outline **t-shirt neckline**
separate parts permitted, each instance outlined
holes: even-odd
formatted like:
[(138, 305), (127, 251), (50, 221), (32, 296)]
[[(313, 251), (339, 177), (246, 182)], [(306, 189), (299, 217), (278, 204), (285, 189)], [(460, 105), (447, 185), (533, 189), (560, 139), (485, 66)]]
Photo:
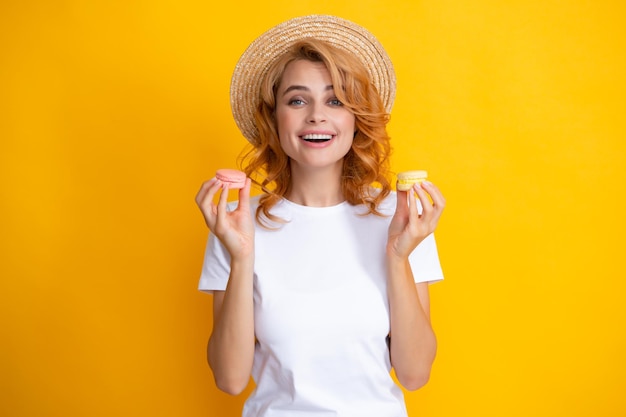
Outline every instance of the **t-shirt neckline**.
[(292, 210), (304, 213), (317, 214), (325, 214), (343, 210), (345, 208), (350, 206), (348, 202), (345, 200), (337, 204), (329, 206), (307, 206), (296, 203), (287, 199), (283, 197), (281, 200), (282, 204)]

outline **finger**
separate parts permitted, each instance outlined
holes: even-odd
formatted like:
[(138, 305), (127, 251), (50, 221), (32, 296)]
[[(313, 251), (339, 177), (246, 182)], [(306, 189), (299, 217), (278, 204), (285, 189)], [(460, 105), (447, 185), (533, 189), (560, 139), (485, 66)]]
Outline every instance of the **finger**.
[(228, 192), (229, 188), (227, 183), (221, 183), (221, 188), (222, 188), (217, 207), (217, 211), (218, 219), (219, 221), (219, 218), (225, 218), (227, 210), (227, 202)]
[(216, 192), (219, 188), (219, 184), (215, 178), (214, 178), (204, 183), (196, 196), (196, 202), (202, 213), (206, 223), (212, 231), (215, 225), (216, 208), (213, 202), (214, 196)]
[(402, 215), (403, 216), (407, 216), (409, 212), (408, 209), (407, 203), (408, 195), (409, 193), (405, 191), (399, 191), (399, 190), (396, 192), (397, 196), (396, 214)]
[(443, 210), (445, 204), (445, 200), (443, 196), (437, 187), (433, 184), (429, 182), (422, 183), (422, 187), (428, 194), (428, 196), (432, 202), (428, 207), (428, 221), (433, 229), (434, 231), (434, 228), (438, 222)]
[(442, 209), (445, 205), (445, 199), (442, 194), (438, 187), (437, 187), (432, 183), (428, 181), (424, 181), (422, 184), (423, 188), (428, 192), (433, 202), (433, 205)]
[(246, 181), (244, 186), (239, 192), (239, 198), (238, 209), (241, 207), (249, 207), (250, 192), (251, 186), (251, 179), (246, 177)]
[(214, 185), (217, 180), (215, 179), (217, 178), (212, 178), (212, 179), (204, 182), (195, 197), (196, 204), (200, 206), (205, 199), (207, 194), (209, 191), (212, 185)]
[[(413, 194), (413, 192), (411, 192), (409, 198), (408, 197), (409, 203), (409, 211), (410, 219), (416, 219), (418, 218), (420, 214), (418, 208), (417, 200)], [(415, 189), (415, 185), (414, 184), (413, 189)]]
[(203, 184), (196, 198), (196, 201), (199, 207), (205, 216), (210, 216), (214, 214), (215, 210), (215, 206), (213, 203), (213, 201), (215, 194), (220, 187), (220, 182), (214, 179), (213, 179)]
[(425, 190), (420, 186), (422, 184), (416, 183), (413, 188), (420, 202), (421, 208), (421, 216), (428, 216), (432, 210), (432, 204)]

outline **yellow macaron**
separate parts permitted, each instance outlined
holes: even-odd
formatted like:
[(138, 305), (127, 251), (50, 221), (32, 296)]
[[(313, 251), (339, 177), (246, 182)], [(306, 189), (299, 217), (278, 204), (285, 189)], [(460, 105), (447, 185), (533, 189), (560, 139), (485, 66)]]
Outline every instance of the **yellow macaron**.
[(427, 176), (427, 171), (423, 170), (416, 170), (412, 171), (407, 171), (401, 172), (397, 174), (397, 185), (396, 187), (398, 191), (407, 191), (411, 189), (414, 184), (426, 180)]

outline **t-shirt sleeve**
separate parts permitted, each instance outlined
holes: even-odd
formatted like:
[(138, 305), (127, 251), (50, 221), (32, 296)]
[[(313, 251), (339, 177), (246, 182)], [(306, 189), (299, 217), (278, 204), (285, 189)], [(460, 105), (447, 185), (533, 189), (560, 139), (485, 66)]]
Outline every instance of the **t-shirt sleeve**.
[(204, 261), (198, 287), (200, 291), (211, 294), (215, 291), (225, 291), (230, 273), (230, 255), (215, 235), (210, 232), (205, 250)]
[(409, 261), (411, 266), (414, 277), (415, 283), (424, 282), (434, 283), (443, 279), (443, 273), (439, 259), (435, 238), (434, 234), (430, 234), (414, 250), (409, 257)]

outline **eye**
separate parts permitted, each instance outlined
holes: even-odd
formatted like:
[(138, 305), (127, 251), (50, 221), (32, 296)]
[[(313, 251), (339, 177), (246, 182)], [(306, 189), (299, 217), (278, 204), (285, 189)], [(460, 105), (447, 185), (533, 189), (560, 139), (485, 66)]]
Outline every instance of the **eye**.
[(329, 104), (333, 106), (343, 106), (343, 104), (340, 100), (336, 98), (333, 98), (329, 100)]
[(289, 105), (298, 106), (304, 105), (305, 103), (303, 99), (299, 98), (293, 98), (288, 101), (288, 103)]

